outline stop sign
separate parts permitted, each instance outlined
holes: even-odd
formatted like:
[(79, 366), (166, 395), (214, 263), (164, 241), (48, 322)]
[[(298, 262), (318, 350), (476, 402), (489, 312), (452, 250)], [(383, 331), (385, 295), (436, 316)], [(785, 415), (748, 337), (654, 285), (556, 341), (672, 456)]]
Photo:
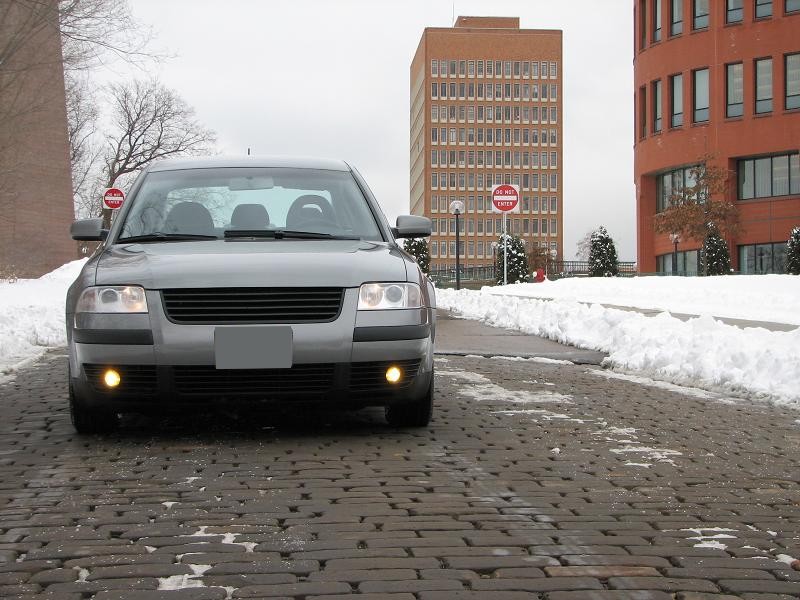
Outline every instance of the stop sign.
[(124, 195), (123, 191), (117, 188), (108, 188), (103, 195), (103, 202), (106, 208), (113, 209), (117, 209), (122, 206), (124, 199)]
[(492, 202), (493, 212), (519, 212), (519, 186), (504, 184), (492, 186)]

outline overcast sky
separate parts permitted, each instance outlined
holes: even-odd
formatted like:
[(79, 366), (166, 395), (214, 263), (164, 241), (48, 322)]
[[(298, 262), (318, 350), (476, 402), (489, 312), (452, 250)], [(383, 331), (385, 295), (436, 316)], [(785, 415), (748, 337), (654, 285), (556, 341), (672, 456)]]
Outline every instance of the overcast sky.
[[(454, 15), (519, 16), (523, 28), (562, 28), (564, 47), (564, 182), (565, 254), (571, 258), (578, 238), (603, 223), (615, 239), (621, 259), (635, 260), (635, 203), (632, 144), (633, 135), (632, 10), (630, 0), (456, 0), (411, 0), (394, 2), (377, 0), (129, 0), (135, 18), (155, 29), (153, 48), (174, 56), (154, 69), (163, 83), (177, 91), (197, 111), (198, 118), (217, 133), (222, 154), (245, 154), (249, 146), (254, 154), (302, 154), (342, 158), (359, 167), (391, 220), (409, 210), (409, 67), (424, 27), (452, 27)], [(114, 76), (111, 71), (99, 74), (98, 80)]]

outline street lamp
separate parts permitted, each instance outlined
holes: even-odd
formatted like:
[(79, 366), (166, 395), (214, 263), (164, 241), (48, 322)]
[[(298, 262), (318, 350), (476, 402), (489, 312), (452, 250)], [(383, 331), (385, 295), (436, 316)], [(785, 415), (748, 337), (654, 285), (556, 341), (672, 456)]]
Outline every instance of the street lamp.
[(456, 290), (460, 290), (460, 237), (459, 216), (464, 212), (464, 203), (456, 200), (450, 203), (449, 208), (450, 213), (455, 216), (456, 242)]
[(678, 244), (680, 240), (680, 237), (678, 233), (670, 233), (670, 239), (674, 246), (673, 257), (673, 263), (672, 267), (673, 275), (677, 275), (678, 271), (677, 265), (678, 255)]

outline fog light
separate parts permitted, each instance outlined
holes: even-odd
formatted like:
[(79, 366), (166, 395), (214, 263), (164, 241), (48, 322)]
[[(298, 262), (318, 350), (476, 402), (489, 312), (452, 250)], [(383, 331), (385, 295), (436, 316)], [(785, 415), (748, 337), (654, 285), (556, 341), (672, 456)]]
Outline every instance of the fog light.
[(396, 366), (391, 366), (386, 372), (386, 378), (389, 383), (397, 383), (401, 379), (402, 375), (402, 371)]
[(110, 388), (114, 388), (118, 386), (121, 381), (121, 377), (118, 371), (113, 369), (109, 369), (105, 371), (103, 376), (103, 380), (106, 386)]

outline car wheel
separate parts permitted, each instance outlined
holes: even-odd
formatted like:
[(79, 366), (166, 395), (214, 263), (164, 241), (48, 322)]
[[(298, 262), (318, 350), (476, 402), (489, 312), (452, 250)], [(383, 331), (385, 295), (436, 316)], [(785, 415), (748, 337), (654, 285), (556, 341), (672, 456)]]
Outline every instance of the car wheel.
[(396, 404), (387, 406), (385, 410), (386, 418), (389, 425), (396, 427), (423, 427), (428, 425), (432, 417), (434, 390), (434, 381), (433, 374), (431, 374), (431, 380), (429, 388), (427, 392), (421, 399), (411, 403)]
[(89, 407), (78, 397), (74, 391), (70, 377), (69, 386), (69, 402), (71, 421), (76, 431), (81, 434), (90, 434), (111, 432), (118, 426), (118, 419), (116, 413), (107, 410)]

